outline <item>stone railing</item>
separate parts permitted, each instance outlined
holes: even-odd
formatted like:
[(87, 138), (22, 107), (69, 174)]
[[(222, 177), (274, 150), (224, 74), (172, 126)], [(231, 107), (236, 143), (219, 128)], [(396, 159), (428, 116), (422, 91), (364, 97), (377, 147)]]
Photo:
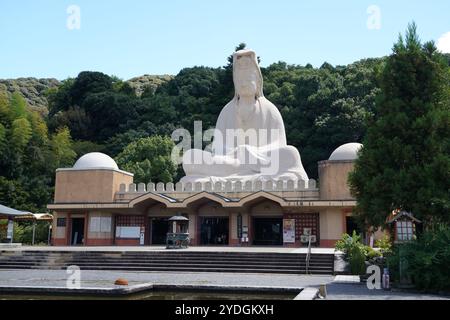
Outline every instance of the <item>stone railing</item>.
[(280, 180), (276, 181), (271, 180), (262, 182), (263, 181), (229, 182), (224, 183), (220, 182), (214, 183), (209, 182), (203, 183), (199, 182), (195, 183), (188, 183), (184, 184), (180, 182), (175, 184), (173, 183), (151, 183), (145, 184), (143, 183), (126, 185), (121, 183), (119, 193), (145, 193), (149, 192), (158, 193), (189, 193), (206, 191), (207, 192), (228, 192), (232, 193), (266, 191), (317, 191), (316, 181), (313, 178), (308, 181), (300, 180), (297, 181), (291, 180), (284, 181)]

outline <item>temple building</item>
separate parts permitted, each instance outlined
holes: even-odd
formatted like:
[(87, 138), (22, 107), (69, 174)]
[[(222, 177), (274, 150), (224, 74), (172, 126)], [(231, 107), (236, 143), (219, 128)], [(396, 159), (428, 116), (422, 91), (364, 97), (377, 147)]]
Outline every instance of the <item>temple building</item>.
[(168, 219), (175, 215), (183, 215), (189, 219), (188, 231), (191, 245), (202, 246), (212, 245), (237, 246), (276, 246), (299, 247), (306, 246), (310, 234), (315, 247), (334, 247), (336, 241), (340, 239), (343, 233), (351, 233), (356, 227), (351, 216), (352, 209), (357, 203), (351, 196), (347, 182), (348, 174), (353, 168), (360, 144), (350, 143), (340, 147), (333, 152), (329, 160), (318, 162), (319, 180), (306, 180), (228, 182), (164, 183), (133, 184), (133, 174), (120, 170), (113, 159), (103, 153), (90, 153), (80, 158), (72, 168), (57, 169), (54, 203), (47, 206), (55, 213), (52, 241), (53, 245), (84, 245), (88, 246), (109, 245), (164, 245), (169, 226)]
[(357, 143), (345, 144), (334, 151), (329, 159), (318, 163), (319, 181), (310, 179), (303, 167), (299, 151), (287, 141), (284, 123), (278, 108), (264, 96), (262, 75), (255, 52), (251, 50), (240, 50), (233, 54), (233, 77), (235, 92), (233, 99), (221, 110), (215, 128), (211, 150), (189, 149), (183, 150), (182, 161), (185, 176), (177, 183), (133, 184), (133, 174), (120, 170), (113, 159), (103, 153), (92, 153), (82, 156), (71, 169), (57, 169), (54, 203), (48, 206), (56, 215), (53, 236), (53, 245), (164, 245), (169, 231), (169, 218), (182, 215), (187, 222), (190, 245), (205, 246), (209, 245), (248, 246), (254, 245), (299, 247), (311, 244), (321, 247), (333, 247), (345, 232), (352, 233), (356, 226), (351, 216), (352, 209), (356, 204), (350, 193), (347, 180), (361, 145)]

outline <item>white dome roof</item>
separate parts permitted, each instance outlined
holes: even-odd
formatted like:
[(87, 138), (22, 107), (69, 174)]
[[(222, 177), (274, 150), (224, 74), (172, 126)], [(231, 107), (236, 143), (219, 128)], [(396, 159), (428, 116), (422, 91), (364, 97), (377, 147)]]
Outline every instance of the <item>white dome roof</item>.
[(358, 151), (360, 150), (363, 145), (359, 143), (349, 143), (341, 146), (336, 149), (331, 155), (329, 159), (329, 160), (333, 161), (340, 160), (356, 160)]
[(75, 169), (112, 169), (117, 170), (119, 169), (115, 161), (109, 156), (105, 154), (97, 152), (92, 152), (94, 153), (89, 153), (84, 155), (78, 159), (73, 167)]

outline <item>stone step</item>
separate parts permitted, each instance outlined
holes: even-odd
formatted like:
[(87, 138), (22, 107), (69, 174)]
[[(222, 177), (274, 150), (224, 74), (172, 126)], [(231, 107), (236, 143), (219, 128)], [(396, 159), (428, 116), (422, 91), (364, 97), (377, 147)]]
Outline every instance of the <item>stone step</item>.
[[(60, 251), (56, 252), (34, 251), (19, 251), (11, 252), (1, 251), (0, 256), (0, 269), (64, 269), (71, 265), (76, 265), (85, 270), (159, 271), (228, 272), (288, 273), (300, 274), (306, 272), (306, 254), (278, 253), (221, 252), (191, 252), (187, 251), (147, 252), (74, 252)], [(308, 273), (317, 274), (332, 274), (334, 266), (334, 254), (312, 254)]]
[[(177, 264), (212, 264), (216, 263), (225, 264), (243, 265), (243, 266), (251, 264), (258, 265), (292, 266), (302, 266), (306, 265), (306, 261), (292, 261), (288, 262), (270, 261), (260, 261), (256, 260), (250, 261), (242, 261), (236, 260), (232, 261), (216, 260), (218, 259), (210, 260), (202, 260), (198, 259), (192, 260), (181, 260), (177, 261), (169, 260), (148, 260), (144, 261), (126, 260), (119, 259), (111, 261), (112, 260), (107, 261), (99, 259), (97, 260), (84, 260), (58, 259), (57, 261), (45, 260), (40, 261), (32, 260), (19, 260), (9, 259), (11, 260), (0, 261), (0, 264), (6, 265), (13, 264), (36, 265), (43, 264), (47, 265), (61, 263), (73, 265), (125, 265), (130, 264), (132, 265), (137, 264), (141, 265), (162, 264), (168, 265)], [(310, 266), (330, 266), (332, 263), (321, 261), (310, 261)]]
[[(210, 255), (176, 255), (178, 256), (171, 255), (141, 255), (137, 256), (119, 255), (0, 255), (0, 259), (6, 259), (12, 257), (19, 259), (28, 259), (32, 258), (36, 259), (53, 258), (101, 258), (106, 259), (113, 258), (117, 258), (140, 259), (161, 258), (170, 259), (182, 259), (203, 258), (207, 258), (211, 257), (225, 259), (254, 259), (279, 260), (305, 260), (306, 256), (291, 255), (289, 256), (251, 256), (229, 255), (224, 256), (220, 255), (208, 254)], [(335, 258), (333, 256), (321, 257), (323, 256), (312, 255), (310, 259), (323, 260), (327, 261)]]
[[(117, 261), (137, 261), (141, 262), (158, 261), (176, 262), (177, 261), (211, 260), (230, 261), (230, 262), (237, 261), (245, 262), (246, 261), (258, 261), (262, 263), (270, 262), (285, 263), (301, 263), (307, 260), (305, 259), (293, 257), (289, 259), (287, 258), (272, 258), (270, 259), (258, 257), (249, 258), (247, 257), (222, 257), (216, 256), (194, 257), (170, 257), (166, 256), (150, 257), (138, 257), (134, 258), (130, 257), (103, 257), (99, 256), (97, 257), (93, 256), (83, 257), (78, 256), (76, 257), (25, 257), (19, 256), (17, 257), (4, 257), (0, 258), (0, 262), (9, 260), (20, 261), (33, 261), (40, 262), (38, 261), (59, 260), (94, 261), (98, 260), (114, 262)], [(319, 259), (313, 256), (310, 260), (312, 262), (317, 262), (330, 263), (334, 258), (323, 259)]]
[[(124, 261), (107, 262), (101, 261), (73, 261), (47, 262), (25, 261), (21, 262), (15, 261), (5, 261), (0, 264), (4, 266), (15, 265), (33, 266), (34, 265), (44, 265), (48, 266), (55, 265), (59, 265), (98, 266), (149, 266), (158, 265), (162, 266), (164, 265), (169, 266), (174, 264), (162, 261), (148, 262)], [(282, 268), (301, 267), (305, 267), (307, 263), (289, 263), (291, 264), (249, 262), (243, 263), (237, 262), (229, 263), (225, 263), (222, 261), (192, 261), (175, 263), (179, 266), (196, 265), (222, 265), (226, 268), (229, 266), (240, 266), (244, 267), (252, 265), (259, 267), (272, 266)], [(330, 264), (326, 263), (310, 263), (310, 268), (330, 268)]]
[[(180, 255), (184, 256), (195, 255), (216, 255), (229, 256), (233, 255), (246, 256), (307, 256), (303, 253), (287, 253), (265, 252), (223, 252), (219, 251), (217, 252), (207, 251), (201, 252), (176, 250), (158, 251), (122, 252), (124, 251), (28, 251), (10, 251), (0, 250), (0, 255), (74, 255), (111, 255), (130, 256), (163, 255)], [(330, 254), (311, 253), (312, 255), (325, 257), (330, 256)]]

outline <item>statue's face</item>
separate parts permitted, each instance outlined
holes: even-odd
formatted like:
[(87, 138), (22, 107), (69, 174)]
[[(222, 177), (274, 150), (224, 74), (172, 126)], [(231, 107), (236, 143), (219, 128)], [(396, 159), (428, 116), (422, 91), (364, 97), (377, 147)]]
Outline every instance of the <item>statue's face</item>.
[(241, 96), (254, 96), (257, 92), (258, 88), (257, 85), (258, 73), (253, 62), (252, 61), (251, 57), (247, 56), (242, 56), (237, 58), (235, 71), (236, 73), (235, 77), (237, 93)]

